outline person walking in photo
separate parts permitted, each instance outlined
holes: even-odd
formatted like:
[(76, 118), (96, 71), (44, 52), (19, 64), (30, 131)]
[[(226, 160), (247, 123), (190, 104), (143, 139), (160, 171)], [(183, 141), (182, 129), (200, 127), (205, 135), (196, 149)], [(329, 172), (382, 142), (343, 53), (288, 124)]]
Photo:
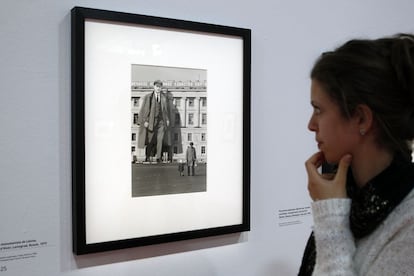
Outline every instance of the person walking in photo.
[(139, 133), (138, 148), (146, 148), (145, 152), (146, 156), (145, 161), (150, 161), (150, 157), (155, 155), (157, 163), (161, 161), (162, 153), (162, 148), (164, 141), (165, 141), (169, 147), (171, 143), (170, 139), (164, 139), (169, 137), (168, 133), (170, 124), (170, 102), (166, 95), (162, 91), (163, 84), (160, 80), (154, 81), (154, 90), (143, 97), (141, 106), (138, 117), (138, 122), (140, 126)]
[(179, 159), (178, 166), (178, 170), (180, 174), (180, 176), (184, 176), (184, 164), (182, 159)]
[(194, 147), (193, 146), (193, 142), (190, 142), (190, 146), (188, 146), (186, 151), (187, 167), (187, 175), (190, 176), (190, 169), (191, 171), (191, 175), (193, 176), (195, 175), (195, 171), (196, 155), (196, 151)]
[[(315, 138), (319, 151), (311, 156), (305, 163), (308, 179), (308, 190), (312, 201), (313, 231), (306, 246), (299, 275), (370, 275), (374, 276), (405, 275), (414, 275), (414, 165), (412, 161), (412, 142), (414, 138), (414, 36), (409, 34), (400, 34), (394, 36), (371, 40), (367, 39), (351, 40), (333, 51), (323, 53), (316, 62), (311, 72), (310, 100), (313, 110), (308, 125), (309, 130), (315, 133)], [(331, 175), (323, 174), (318, 170), (325, 162), (337, 165), (337, 169)]]

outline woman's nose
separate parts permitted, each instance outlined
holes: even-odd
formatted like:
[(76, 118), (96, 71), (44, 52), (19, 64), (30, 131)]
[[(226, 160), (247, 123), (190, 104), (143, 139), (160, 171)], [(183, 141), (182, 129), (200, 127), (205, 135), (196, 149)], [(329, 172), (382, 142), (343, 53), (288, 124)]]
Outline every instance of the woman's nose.
[(316, 129), (316, 124), (313, 116), (312, 115), (308, 123), (308, 129), (311, 131), (316, 131), (317, 127)]

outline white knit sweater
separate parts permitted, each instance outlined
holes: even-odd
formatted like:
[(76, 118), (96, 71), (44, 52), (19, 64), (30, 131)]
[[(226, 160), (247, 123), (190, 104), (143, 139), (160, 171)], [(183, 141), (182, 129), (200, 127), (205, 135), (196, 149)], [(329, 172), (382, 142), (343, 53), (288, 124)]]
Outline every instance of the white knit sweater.
[(351, 199), (330, 199), (313, 202), (312, 206), (317, 257), (314, 271), (312, 275), (319, 276), (351, 275), (384, 276), (414, 275), (414, 191), (411, 191), (407, 196), (388, 216), (378, 227), (375, 231), (366, 237), (355, 242), (349, 226), (349, 218)]

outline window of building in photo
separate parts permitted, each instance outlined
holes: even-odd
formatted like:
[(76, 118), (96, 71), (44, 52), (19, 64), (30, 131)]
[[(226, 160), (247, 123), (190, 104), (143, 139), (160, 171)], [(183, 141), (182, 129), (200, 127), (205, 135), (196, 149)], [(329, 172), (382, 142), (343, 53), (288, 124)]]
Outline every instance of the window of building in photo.
[(204, 113), (202, 115), (202, 122), (200, 122), (204, 125), (207, 124), (207, 115), (208, 114)]
[(188, 106), (190, 107), (194, 107), (194, 98), (189, 98), (188, 101)]
[(132, 141), (136, 141), (136, 133), (132, 133)]
[(187, 139), (188, 141), (192, 141), (192, 133), (188, 133), (187, 135)]
[(178, 134), (179, 133), (174, 133), (174, 141), (178, 141), (178, 136), (179, 138)]
[(139, 103), (139, 97), (133, 97), (132, 100), (132, 106), (134, 107), (138, 107)]
[(201, 141), (206, 141), (206, 133), (201, 133)]
[(177, 113), (175, 113), (175, 124), (178, 125), (180, 124), (180, 115), (177, 111)]
[(133, 124), (138, 124), (138, 113), (134, 113), (133, 116)]
[(181, 98), (174, 98), (174, 104), (176, 107), (180, 107), (181, 105)]
[(206, 107), (207, 105), (207, 98), (204, 98), (203, 96), (201, 103), (202, 101), (202, 107)]
[(178, 153), (178, 149), (177, 146), (174, 146), (173, 149), (173, 153), (176, 154)]
[(193, 125), (194, 123), (194, 114), (193, 113), (189, 113), (188, 116), (188, 125)]
[(201, 154), (205, 154), (206, 152), (206, 147), (205, 146), (201, 146)]

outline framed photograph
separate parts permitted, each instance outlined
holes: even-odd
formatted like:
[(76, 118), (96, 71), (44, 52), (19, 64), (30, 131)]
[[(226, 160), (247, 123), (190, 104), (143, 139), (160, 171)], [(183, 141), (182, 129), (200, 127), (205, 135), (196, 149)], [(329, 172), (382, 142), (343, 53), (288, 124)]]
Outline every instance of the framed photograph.
[(218, 235), (250, 231), (250, 103), (251, 33), (249, 29), (127, 13), (76, 7), (71, 10), (72, 30), (72, 152), (73, 251), (76, 255)]

